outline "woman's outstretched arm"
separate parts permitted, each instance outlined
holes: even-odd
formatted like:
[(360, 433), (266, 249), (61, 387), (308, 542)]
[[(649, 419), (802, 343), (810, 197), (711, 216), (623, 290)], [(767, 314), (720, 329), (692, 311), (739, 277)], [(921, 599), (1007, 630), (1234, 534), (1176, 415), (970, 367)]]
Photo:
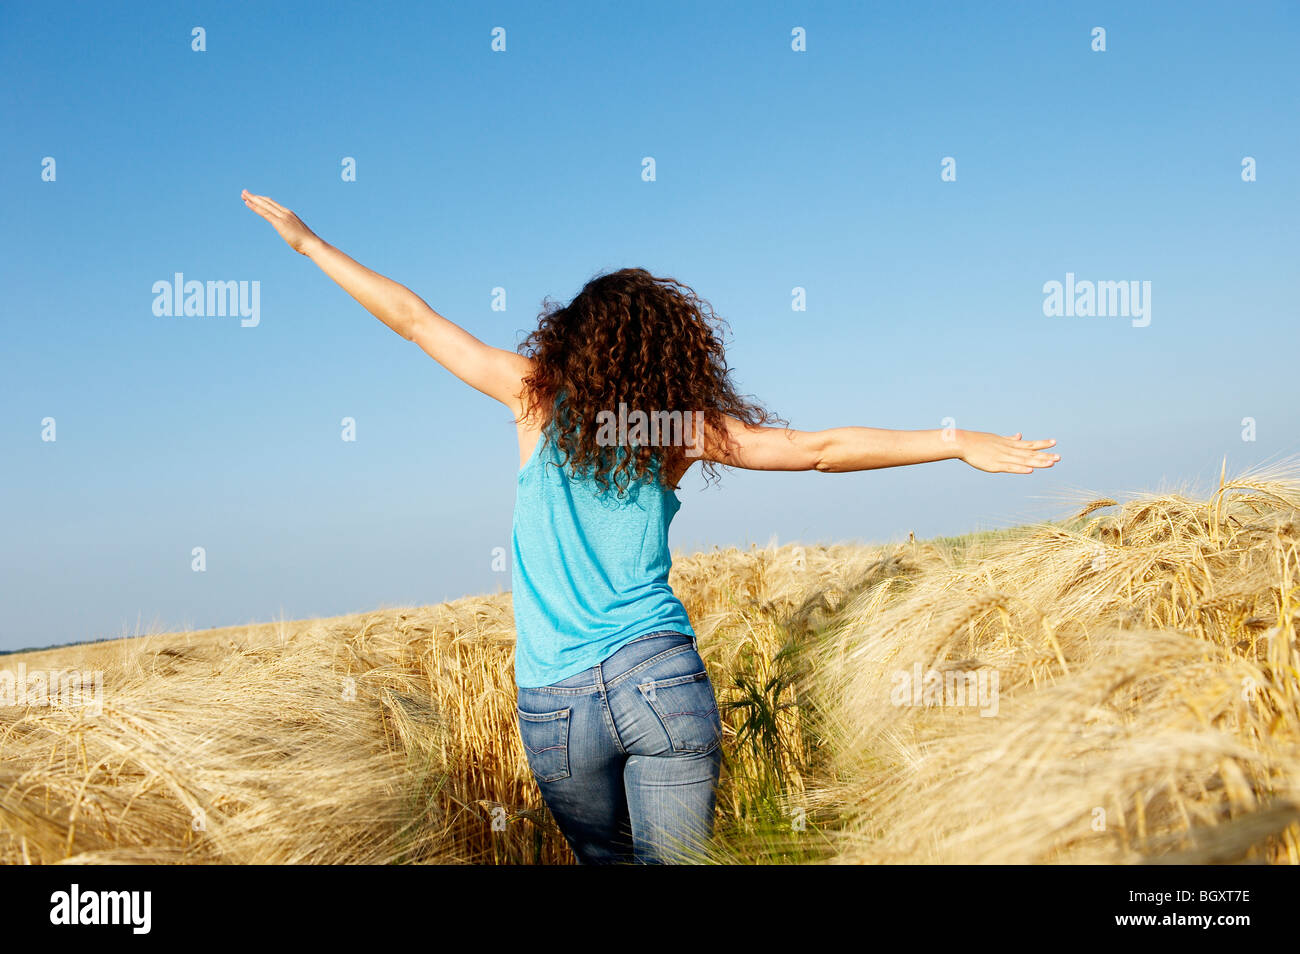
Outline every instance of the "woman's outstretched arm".
[(247, 206), (267, 220), (293, 249), (308, 257), (367, 310), (399, 335), (418, 344), (426, 353), (467, 384), (507, 405), (518, 418), (522, 412), (522, 379), (532, 370), (529, 358), (488, 345), (435, 311), (410, 289), (367, 268), (316, 236), (295, 214), (268, 197), (255, 195), (245, 190), (240, 195)]
[(743, 469), (778, 471), (815, 470), (825, 472), (850, 472), (953, 459), (959, 459), (980, 470), (993, 473), (1032, 473), (1034, 469), (1050, 467), (1061, 457), (1041, 451), (1056, 444), (1055, 440), (1023, 441), (1019, 433), (1009, 436), (966, 430), (895, 430), (864, 427), (841, 427), (818, 431), (800, 431), (787, 428), (751, 426), (729, 416), (722, 434), (705, 425), (702, 458)]

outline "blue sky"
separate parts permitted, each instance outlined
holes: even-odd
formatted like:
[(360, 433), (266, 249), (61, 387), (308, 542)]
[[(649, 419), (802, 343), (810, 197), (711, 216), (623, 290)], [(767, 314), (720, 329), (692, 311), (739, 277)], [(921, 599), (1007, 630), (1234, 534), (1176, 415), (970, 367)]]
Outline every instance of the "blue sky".
[[(215, 4), (53, 4), (0, 6), (3, 346), (0, 352), (0, 649), (171, 629), (331, 615), (509, 589), (509, 573), (492, 570), (493, 548), (509, 548), (517, 452), (509, 415), (382, 326), (241, 204), (242, 187), (277, 198), (330, 243), (404, 284), (487, 342), (511, 349), (534, 324), (544, 296), (567, 300), (595, 273), (635, 264), (691, 284), (731, 325), (729, 359), (740, 385), (797, 426), (957, 427), (1057, 438), (1061, 464), (1030, 476), (982, 474), (957, 461), (849, 475), (725, 473), (719, 487), (688, 476), (671, 538), (676, 551), (731, 544), (906, 539), (1063, 516), (1075, 495), (1209, 485), (1226, 454), (1230, 471), (1300, 451), (1295, 376), (1299, 152), (1295, 4), (522, 4)], [(188, 279), (259, 282), (261, 320), (155, 317), (152, 286), (179, 271)], [(1070, 272), (1080, 280), (1151, 282), (1151, 320), (1043, 316), (1043, 285)], [(491, 51), (492, 28), (506, 28), (506, 52)], [(806, 288), (807, 311), (791, 311), (793, 287)], [(956, 181), (940, 181), (942, 158), (956, 159)], [(807, 51), (791, 50), (792, 28), (806, 29)], [(342, 181), (342, 158), (356, 159), (357, 181)], [(357, 441), (341, 440), (342, 418), (355, 418)], [(206, 52), (191, 50), (193, 27), (206, 30)], [(507, 310), (491, 309), (493, 288), (506, 288)], [(191, 570), (193, 547), (205, 548), (206, 571)], [(1256, 440), (1242, 441), (1242, 418), (1256, 419)], [(1241, 180), (1245, 156), (1255, 158), (1257, 181)], [(1095, 26), (1106, 28), (1106, 51), (1091, 49)], [(655, 158), (656, 181), (642, 181), (644, 156)], [(54, 418), (57, 440), (42, 440), (43, 419)]]

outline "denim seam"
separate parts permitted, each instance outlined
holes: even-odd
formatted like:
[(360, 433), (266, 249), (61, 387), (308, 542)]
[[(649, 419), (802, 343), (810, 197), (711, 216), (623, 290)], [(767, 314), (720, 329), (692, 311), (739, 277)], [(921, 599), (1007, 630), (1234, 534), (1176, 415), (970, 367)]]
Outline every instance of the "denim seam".
[(677, 630), (665, 630), (655, 631), (641, 635), (629, 641), (627, 645), (648, 638), (664, 635), (672, 635), (687, 636), (687, 634)]
[(688, 644), (674, 647), (644, 661), (616, 677), (605, 685), (609, 688), (614, 687), (629, 677), (654, 664), (673, 656), (693, 649)]
[(609, 684), (604, 681), (603, 665), (598, 663), (595, 668), (603, 719), (614, 743), (623, 755), (629, 755), (619, 736), (614, 718), (609, 703)]
[(518, 691), (540, 693), (562, 696), (569, 696), (593, 694), (598, 694), (599, 686), (595, 684), (585, 686), (575, 687), (553, 687), (549, 686), (537, 687), (518, 687)]
[[(693, 638), (691, 644), (675, 646), (640, 663), (603, 685), (607, 689), (621, 683), (624, 679), (651, 664), (688, 649), (698, 651)], [(595, 694), (600, 691), (602, 683), (598, 681), (587, 685), (574, 687), (543, 686), (535, 687), (517, 687), (518, 691), (536, 692), (554, 695), (576, 695)], [(630, 641), (635, 642), (647, 637), (670, 633), (674, 635), (686, 635), (674, 630), (667, 630), (648, 634)], [(594, 670), (598, 667), (590, 667)], [(598, 673), (598, 679), (602, 678)]]
[(566, 708), (547, 713), (531, 713), (519, 710), (520, 718), (524, 721), (539, 724), (568, 718), (571, 712), (571, 708)]
[(656, 688), (670, 688), (682, 685), (687, 685), (691, 683), (705, 680), (708, 676), (707, 671), (700, 672), (661, 680), (651, 680), (651, 682), (643, 684), (637, 684), (639, 688), (645, 686), (652, 686)]

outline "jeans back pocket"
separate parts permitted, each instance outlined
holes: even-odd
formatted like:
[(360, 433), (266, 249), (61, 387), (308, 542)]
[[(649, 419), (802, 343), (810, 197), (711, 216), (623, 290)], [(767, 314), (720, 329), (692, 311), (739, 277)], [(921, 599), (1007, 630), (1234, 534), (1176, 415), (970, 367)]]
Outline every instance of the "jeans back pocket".
[(530, 767), (539, 782), (551, 782), (568, 778), (570, 774), (568, 751), (571, 708), (566, 708), (545, 713), (531, 713), (517, 708), (520, 733)]
[(639, 684), (638, 688), (658, 718), (669, 738), (673, 751), (684, 753), (708, 753), (720, 744), (722, 732), (719, 713), (714, 692), (706, 671), (666, 679), (654, 680)]

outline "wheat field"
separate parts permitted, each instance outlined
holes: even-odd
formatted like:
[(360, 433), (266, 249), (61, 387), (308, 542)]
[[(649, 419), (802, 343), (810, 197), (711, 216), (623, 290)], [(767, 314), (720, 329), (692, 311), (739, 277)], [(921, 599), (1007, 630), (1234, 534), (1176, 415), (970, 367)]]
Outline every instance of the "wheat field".
[[(1222, 480), (1212, 495), (1141, 494), (1124, 501), (1094, 500), (1058, 521), (993, 533), (883, 546), (837, 545), (727, 549), (676, 557), (671, 581), (690, 614), (723, 711), (724, 754), (715, 863), (1300, 863), (1300, 474), (1277, 467)], [(442, 863), (569, 864), (572, 860), (531, 779), (515, 727), (510, 596), (505, 594), (335, 618), (154, 635), (6, 656), (0, 669), (102, 671), (102, 710), (56, 703), (0, 706), (0, 859), (9, 863)]]

